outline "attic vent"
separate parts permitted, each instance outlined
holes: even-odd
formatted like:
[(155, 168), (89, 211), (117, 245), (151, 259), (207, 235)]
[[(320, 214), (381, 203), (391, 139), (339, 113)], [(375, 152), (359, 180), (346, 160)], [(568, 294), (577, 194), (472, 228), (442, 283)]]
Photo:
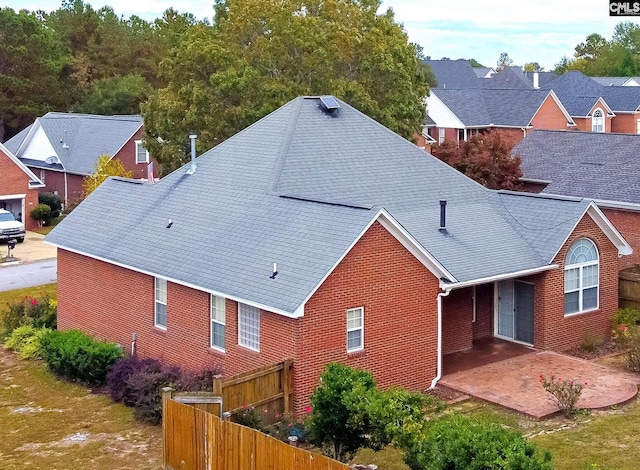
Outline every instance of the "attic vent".
[(321, 96), (320, 99), (322, 109), (330, 113), (334, 112), (340, 108), (339, 104), (335, 97), (328, 95), (324, 96)]

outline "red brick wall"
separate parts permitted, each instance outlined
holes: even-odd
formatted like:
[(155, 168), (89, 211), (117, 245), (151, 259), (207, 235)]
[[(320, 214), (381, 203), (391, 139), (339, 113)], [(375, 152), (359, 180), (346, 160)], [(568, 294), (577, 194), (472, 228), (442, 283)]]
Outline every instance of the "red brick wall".
[(603, 212), (631, 246), (633, 249), (633, 253), (627, 256), (623, 256), (618, 259), (618, 268), (621, 270), (634, 265), (640, 263), (640, 212), (628, 211), (613, 209), (602, 208)]
[(476, 287), (476, 320), (473, 326), (473, 338), (476, 339), (494, 336), (494, 295), (494, 283), (489, 284), (484, 284)]
[[(44, 179), (45, 187), (39, 190), (42, 192), (57, 192), (64, 205), (80, 200), (82, 197), (83, 192), (82, 185), (84, 180), (84, 176), (73, 174), (67, 174), (66, 188), (67, 192), (65, 194), (65, 173), (58, 171), (44, 170), (45, 175)], [(31, 167), (30, 168), (39, 178), (41, 175), (41, 170), (37, 168)]]
[[(125, 169), (132, 172), (132, 178), (138, 179), (143, 178), (147, 179), (147, 171), (148, 163), (136, 163), (136, 149), (135, 140), (142, 140), (143, 132), (143, 127), (136, 132), (136, 133), (120, 150), (114, 157), (120, 160), (124, 164)], [(154, 177), (158, 178), (161, 174), (161, 169), (158, 163), (152, 157), (150, 161), (154, 161)]]
[[(6, 155), (0, 151), (0, 195), (25, 194), (25, 213), (21, 216), (27, 230), (33, 230), (37, 227), (37, 223), (28, 216), (29, 212), (38, 204), (38, 191), (35, 189), (29, 189), (29, 178), (25, 172), (21, 169)], [(19, 214), (15, 214), (17, 217)]]
[[(438, 280), (405, 249), (399, 242), (376, 222), (355, 246), (307, 303), (304, 316), (301, 320), (298, 353), (294, 363), (296, 406), (300, 409), (317, 384), (323, 368), (328, 362), (339, 361), (351, 366), (370, 370), (381, 387), (396, 385), (419, 391), (427, 389), (436, 373), (437, 355), (437, 304)], [(364, 306), (364, 351), (347, 354), (346, 349), (346, 309)]]
[[(585, 334), (597, 334), (607, 337), (610, 333), (612, 316), (618, 306), (618, 264), (617, 249), (600, 230), (592, 219), (586, 214), (553, 261), (561, 267), (528, 279), (536, 281), (535, 302), (536, 323), (534, 347), (561, 351), (580, 345)], [(568, 249), (580, 237), (587, 237), (596, 244), (600, 258), (599, 309), (564, 317), (564, 263)]]
[(443, 333), (442, 340), (443, 354), (448, 354), (454, 352), (470, 349), (472, 347), (473, 333), (473, 325), (472, 321), (473, 311), (473, 288), (466, 288), (452, 291), (449, 295), (443, 298), (443, 308), (442, 329)]
[(634, 113), (632, 114), (617, 114), (611, 121), (611, 132), (618, 133), (622, 133), (637, 134), (637, 120), (640, 119), (640, 113)]
[(567, 130), (567, 118), (559, 107), (555, 100), (550, 96), (548, 96), (532, 120), (532, 126), (536, 129), (544, 129)]

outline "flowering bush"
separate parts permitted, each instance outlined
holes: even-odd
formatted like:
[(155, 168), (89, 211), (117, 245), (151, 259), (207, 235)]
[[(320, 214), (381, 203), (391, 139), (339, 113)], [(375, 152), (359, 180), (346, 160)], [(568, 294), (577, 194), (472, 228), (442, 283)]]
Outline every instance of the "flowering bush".
[(298, 443), (305, 443), (309, 441), (308, 423), (312, 409), (311, 407), (307, 407), (303, 414), (293, 413), (285, 413), (281, 415), (275, 415), (280, 420), (270, 427), (268, 431), (270, 435), (282, 441), (287, 442), (289, 436), (295, 436)]
[(57, 317), (57, 303), (46, 294), (43, 298), (39, 299), (26, 296), (20, 302), (7, 305), (7, 309), (0, 316), (2, 319), (2, 326), (6, 335), (10, 334), (17, 328), (21, 326), (28, 325), (38, 328), (46, 328), (55, 329)]
[(556, 404), (565, 417), (570, 418), (574, 411), (583, 389), (588, 382), (580, 383), (573, 380), (557, 378), (553, 374), (548, 378), (541, 374), (540, 381), (547, 392), (551, 394), (550, 400)]
[(235, 413), (233, 421), (238, 424), (252, 428), (262, 432), (267, 432), (267, 431), (264, 425), (263, 418), (259, 411), (255, 407), (251, 406), (244, 405), (241, 410)]

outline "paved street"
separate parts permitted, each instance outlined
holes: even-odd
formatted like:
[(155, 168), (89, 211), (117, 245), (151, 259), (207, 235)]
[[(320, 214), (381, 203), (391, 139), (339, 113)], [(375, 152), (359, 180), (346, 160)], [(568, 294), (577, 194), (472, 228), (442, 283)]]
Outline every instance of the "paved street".
[(45, 284), (55, 283), (57, 279), (57, 258), (10, 266), (0, 267), (0, 291), (5, 291)]

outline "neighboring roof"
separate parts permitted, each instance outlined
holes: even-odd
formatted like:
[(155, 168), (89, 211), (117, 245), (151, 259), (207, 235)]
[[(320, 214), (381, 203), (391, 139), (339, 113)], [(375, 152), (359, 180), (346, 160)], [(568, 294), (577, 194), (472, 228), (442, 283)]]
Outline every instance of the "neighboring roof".
[(552, 72), (524, 72), (525, 75), (533, 88), (534, 76), (536, 73), (538, 76), (538, 87), (542, 87), (559, 76)]
[[(187, 165), (154, 184), (112, 178), (106, 181), (48, 235), (47, 241), (58, 247), (293, 317), (302, 315), (308, 299), (373, 223), (379, 221), (443, 283), (449, 286), (553, 268), (552, 259), (591, 204), (588, 200), (556, 199), (551, 203), (537, 195), (491, 192), (340, 100), (340, 110), (330, 113), (321, 110), (318, 97), (302, 97), (294, 100), (199, 157), (193, 175)], [(447, 200), (446, 231), (439, 230), (440, 200)], [(272, 264), (277, 263), (277, 276), (271, 280)], [(104, 207), (110, 207), (106, 218)]]
[(40, 155), (37, 150), (28, 148), (31, 140), (41, 128), (57, 156), (66, 172), (82, 174), (91, 174), (94, 170), (97, 159), (102, 155), (114, 156), (122, 147), (142, 127), (142, 117), (137, 115), (119, 116), (106, 116), (82, 114), (50, 112), (39, 118), (31, 125), (6, 142), (5, 145), (19, 158), (42, 161), (40, 167), (47, 167), (43, 160), (52, 155)]
[(512, 66), (508, 66), (500, 70), (489, 78), (480, 80), (482, 88), (501, 89), (520, 89), (525, 90), (533, 88), (532, 83), (525, 75), (520, 67)]
[(473, 69), (475, 73), (477, 78), (489, 78), (491, 75), (495, 73), (495, 69), (490, 67), (473, 67)]
[(640, 154), (640, 135), (626, 134), (536, 130), (530, 133), (514, 148), (513, 153), (522, 159), (521, 168), (525, 179), (551, 181), (542, 192), (595, 199), (600, 202), (607, 201), (640, 204), (640, 166), (637, 159)]
[(480, 84), (475, 72), (469, 60), (460, 59), (456, 60), (424, 60), (423, 62), (431, 68), (435, 77), (437, 82), (437, 86), (431, 88), (446, 89), (466, 89), (479, 88)]
[(606, 90), (611, 90), (611, 87), (604, 87), (579, 71), (569, 71), (564, 74), (540, 87), (541, 89), (552, 90), (554, 91), (571, 116), (588, 116), (593, 107), (600, 98), (604, 98), (604, 94)]
[(640, 106), (640, 87), (636, 86), (614, 86), (610, 87), (604, 87), (602, 91), (602, 95), (607, 104), (613, 112), (636, 112)]
[(24, 164), (4, 145), (0, 143), (0, 153), (4, 154), (8, 159), (25, 173), (29, 179), (29, 183), (28, 184), (29, 188), (39, 188), (44, 187), (44, 183)]
[(604, 86), (622, 86), (630, 80), (629, 78), (625, 77), (590, 77), (591, 79)]
[[(546, 98), (552, 93), (547, 91), (528, 89), (479, 89), (463, 90), (435, 89), (430, 92), (443, 102), (458, 118), (467, 127), (529, 127), (533, 118)], [(437, 123), (438, 119), (430, 113), (430, 117)], [(427, 111), (429, 112), (429, 98), (427, 98)], [(567, 121), (571, 121), (570, 116), (566, 113)], [(557, 104), (565, 111), (560, 103)]]

